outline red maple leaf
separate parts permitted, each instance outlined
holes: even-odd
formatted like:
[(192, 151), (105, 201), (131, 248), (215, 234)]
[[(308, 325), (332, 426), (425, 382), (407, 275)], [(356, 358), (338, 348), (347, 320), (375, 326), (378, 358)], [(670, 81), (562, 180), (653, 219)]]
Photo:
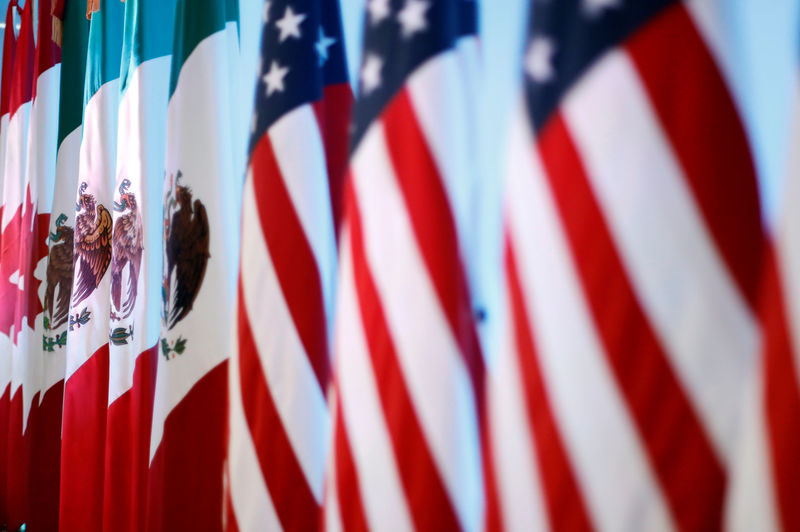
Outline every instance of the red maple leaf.
[[(35, 317), (44, 310), (38, 292), (42, 281), (33, 275), (36, 267), (48, 254), (47, 238), (49, 221), (49, 214), (38, 214), (32, 200), (29, 185), (26, 189), (25, 204), (17, 208), (13, 218), (2, 232), (2, 242), (0, 254), (0, 332), (9, 335), (13, 323), (15, 334), (14, 342), (17, 343), (19, 333), (22, 329), (22, 320), (26, 318), (27, 327), (33, 331)], [(16, 271), (15, 282), (11, 281)]]

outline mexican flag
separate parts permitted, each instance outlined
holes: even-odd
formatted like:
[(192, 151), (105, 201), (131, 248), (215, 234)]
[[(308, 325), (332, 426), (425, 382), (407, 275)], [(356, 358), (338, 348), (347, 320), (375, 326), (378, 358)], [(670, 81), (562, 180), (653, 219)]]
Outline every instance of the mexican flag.
[(238, 233), (245, 150), (238, 119), (239, 53), (237, 24), (239, 3), (235, 0), (177, 0), (167, 128), (166, 168), (164, 187), (162, 319), (150, 454), (151, 462), (148, 497), (148, 525), (151, 530), (218, 530), (222, 529), (223, 471), (226, 437), (227, 373), (238, 266)]
[[(45, 271), (42, 343), (42, 367), (40, 375), (41, 399), (35, 441), (35, 449), (42, 462), (38, 475), (33, 475), (33, 481), (42, 498), (42, 529), (55, 529), (58, 523), (62, 416), (69, 307), (73, 273), (73, 238), (75, 214), (75, 192), (77, 188), (83, 105), (83, 94), (89, 25), (85, 15), (85, 2), (81, 0), (56, 0), (53, 6), (53, 40), (61, 46), (61, 71), (59, 77), (59, 98), (57, 116), (55, 175), (48, 235), (49, 252)], [(33, 528), (39, 518), (35, 516), (31, 523)], [(46, 38), (40, 31), (40, 41)], [(40, 22), (44, 18), (40, 11)]]
[(112, 214), (115, 178), (117, 119), (120, 85), (119, 81), (124, 4), (116, 0), (93, 2), (99, 9), (91, 14), (84, 91), (83, 127), (80, 147), (77, 197), (73, 195), (76, 210), (73, 236), (74, 264), (73, 281), (67, 328), (66, 361), (61, 460), (60, 527), (65, 530), (89, 530), (97, 528), (103, 509), (104, 457), (109, 381), (109, 330), (112, 240)]
[[(11, 348), (9, 331), (0, 331), (0, 522), (7, 523), (7, 495), (6, 491), (7, 453), (8, 416), (9, 412), (11, 373)], [(9, 108), (12, 76), (16, 47), (16, 37), (13, 30), (4, 32), (4, 39), (2, 63), (2, 85), (0, 89), (0, 197), (2, 197), (4, 186), (4, 168), (6, 140), (9, 123)], [(16, 2), (12, 0), (8, 5), (6, 17), (6, 28), (14, 28), (14, 10), (18, 8)], [(2, 218), (5, 202), (3, 198), (0, 202), (0, 221)], [(2, 250), (2, 231), (0, 231), (0, 253)]]
[(26, 522), (31, 530), (46, 530), (56, 528), (58, 519), (58, 473), (60, 449), (60, 422), (61, 398), (50, 394), (44, 402), (42, 383), (44, 356), (42, 340), (44, 329), (43, 303), (49, 221), (54, 189), (58, 117), (60, 65), (60, 50), (52, 40), (50, 0), (38, 0), (38, 23), (33, 75), (33, 96), (28, 133), (25, 177), (26, 199), (22, 226), (25, 237), (20, 258), (20, 283), (25, 289), (17, 300), (17, 321), (19, 328), (17, 345), (21, 356), (24, 360), (22, 385), (23, 409), (23, 429), (31, 458), (28, 472), (30, 509)]
[(110, 371), (105, 458), (104, 530), (136, 531), (144, 529), (153, 401), (160, 329), (161, 260), (163, 215), (162, 198), (165, 157), (167, 112), (175, 0), (126, 0), (122, 52), (115, 184), (111, 206), (113, 221), (110, 292), (111, 306), (109, 329)]
[(25, 339), (19, 302), (25, 295), (26, 284), (31, 283), (20, 266), (24, 263), (23, 252), (29, 244), (32, 219), (35, 208), (32, 204), (29, 188), (25, 182), (28, 124), (31, 108), (34, 51), (32, 0), (27, 0), (22, 12), (13, 72), (9, 106), (9, 124), (6, 139), (3, 192), (5, 204), (2, 220), (3, 237), (0, 252), (0, 330), (8, 333), (11, 340), (11, 377), (8, 425), (8, 462), (6, 480), (8, 527), (15, 531), (27, 520), (29, 504), (29, 476), (30, 450), (25, 433), (28, 412), (22, 405), (31, 403), (23, 399), (23, 382), (26, 372)]

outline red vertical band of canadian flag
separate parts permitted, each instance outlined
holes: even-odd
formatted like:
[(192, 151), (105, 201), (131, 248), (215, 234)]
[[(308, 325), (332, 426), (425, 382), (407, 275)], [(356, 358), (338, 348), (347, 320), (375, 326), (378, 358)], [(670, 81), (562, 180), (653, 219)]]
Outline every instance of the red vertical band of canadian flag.
[(523, 106), (514, 118), (506, 198), (505, 293), (507, 320), (503, 349), (489, 392), (503, 521), (508, 529), (719, 529), (738, 422), (738, 402), (757, 344), (757, 308), (762, 239), (755, 175), (742, 125), (707, 36), (710, 20), (689, 1), (667, 6), (617, 48), (605, 54), (569, 90), (557, 110), (535, 134)]
[[(35, 206), (32, 202), (30, 187), (25, 174), (28, 134), (28, 123), (31, 107), (35, 47), (34, 43), (32, 2), (26, 2), (21, 15), (9, 106), (9, 124), (4, 165), (4, 196), (15, 211), (4, 211), (4, 222), (9, 221), (5, 226), (0, 259), (5, 267), (0, 267), (11, 275), (4, 276), (3, 316), (11, 319), (11, 351), (12, 355), (11, 388), (8, 424), (8, 467), (6, 481), (9, 529), (17, 529), (27, 522), (29, 514), (30, 490), (30, 428), (26, 414), (25, 396), (31, 393), (26, 377), (30, 360), (26, 348), (27, 328), (33, 325), (30, 318), (23, 324), (23, 316), (31, 286), (36, 286), (27, 270), (32, 240), (31, 230), (35, 228)], [(3, 320), (3, 330), (9, 321)]]
[[(11, 358), (10, 349), (10, 337), (8, 331), (4, 330), (0, 332), (0, 339), (3, 343), (3, 347), (0, 351), (0, 361), (2, 372), (0, 376), (0, 517), (1, 522), (7, 522), (6, 485), (5, 481), (7, 470), (8, 421), (10, 397)], [(16, 49), (16, 37), (14, 31), (5, 31), (4, 36), (2, 66), (2, 84), (0, 95), (0, 195), (4, 186), (3, 172), (5, 156), (5, 143), (9, 122), (9, 110), (12, 75)], [(6, 16), (6, 27), (13, 27), (14, 21), (13, 11), (18, 8), (16, 1), (12, 0), (9, 4)], [(2, 219), (5, 205), (4, 196), (0, 205), (0, 219)], [(0, 251), (2, 247), (3, 234), (0, 230)], [(0, 266), (0, 273), (4, 272)]]

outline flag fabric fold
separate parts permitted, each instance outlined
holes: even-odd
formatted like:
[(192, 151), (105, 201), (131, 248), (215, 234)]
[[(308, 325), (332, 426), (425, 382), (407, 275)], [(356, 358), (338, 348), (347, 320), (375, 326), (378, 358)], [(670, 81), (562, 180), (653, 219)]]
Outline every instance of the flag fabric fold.
[(325, 523), (328, 530), (378, 528), (389, 522), (397, 530), (481, 530), (485, 519), (484, 449), (482, 444), (484, 363), (474, 320), (465, 260), (465, 219), (474, 168), (468, 164), (471, 145), (468, 131), (476, 124), (466, 102), (466, 71), (461, 68), (458, 41), (476, 33), (475, 17), (463, 17), (476, 4), (456, 0), (440, 2), (371, 3), (366, 20), (359, 95), (355, 104), (341, 246), (335, 330), (336, 390), (332, 464), (325, 504)]
[(223, 529), (223, 477), (226, 441), (228, 367), (239, 256), (238, 235), (245, 150), (235, 141), (240, 138), (235, 95), (239, 93), (236, 78), (239, 71), (238, 1), (232, 0), (178, 0), (176, 7), (167, 117), (166, 161), (163, 186), (163, 240), (161, 301), (162, 317), (151, 436), (148, 490), (147, 523), (148, 530)]
[[(52, 194), (51, 214), (46, 234), (49, 248), (45, 272), (41, 344), (43, 355), (40, 378), (41, 397), (35, 442), (40, 474), (32, 476), (41, 506), (32, 517), (31, 530), (57, 528), (60, 511), (62, 420), (66, 358), (66, 345), (73, 267), (73, 245), (75, 210), (75, 193), (78, 179), (84, 80), (88, 35), (88, 23), (85, 17), (83, 2), (79, 0), (56, 0), (52, 6), (53, 26), (59, 28), (62, 68), (55, 81), (58, 85), (57, 120), (56, 136), (52, 139), (56, 152), (52, 168), (55, 173)], [(40, 31), (39, 38), (41, 43), (48, 37)], [(40, 22), (44, 15), (40, 10)]]
[(160, 321), (158, 311), (161, 299), (162, 195), (167, 108), (170, 74), (171, 30), (173, 26), (174, 2), (143, 0), (126, 0), (123, 35), (116, 162), (116, 178), (111, 205), (113, 224), (110, 271), (109, 372), (109, 391), (106, 435), (103, 528), (110, 531), (141, 530), (145, 526), (153, 400)]
[(512, 120), (505, 205), (505, 341), (489, 386), (493, 439), (503, 521), (508, 529), (591, 530), (720, 529), (723, 503), (739, 425), (739, 398), (756, 352), (759, 330), (756, 305), (762, 248), (762, 230), (754, 166), (716, 42), (722, 18), (712, 9), (699, 10), (694, 2), (611, 2), (533, 3), (524, 58), (525, 88)]
[(89, 30), (84, 91), (83, 126), (80, 142), (78, 181), (74, 209), (73, 258), (74, 268), (67, 331), (66, 362), (61, 462), (60, 527), (67, 530), (95, 528), (102, 517), (107, 410), (109, 387), (109, 356), (110, 276), (112, 219), (111, 212), (115, 170), (119, 81), (124, 3), (108, 0), (101, 3), (97, 11), (92, 13)]
[[(7, 501), (6, 478), (8, 462), (7, 458), (8, 444), (8, 421), (10, 402), (11, 378), (11, 344), (10, 329), (0, 331), (0, 521), (7, 523)], [(2, 220), (5, 206), (4, 183), (6, 141), (9, 123), (9, 109), (14, 63), (16, 52), (16, 34), (12, 31), (5, 31), (4, 38), (2, 64), (2, 86), (0, 90), (0, 192), (3, 196), (0, 206), (0, 220)], [(7, 27), (14, 27), (14, 11), (19, 9), (16, 1), (12, 0), (8, 6), (5, 21)], [(0, 260), (2, 257), (2, 247), (3, 233), (0, 229)], [(6, 288), (0, 288), (0, 299), (5, 300), (4, 292)], [(4, 269), (0, 267), (0, 275)]]
[(6, 208), (3, 213), (3, 237), (0, 255), (0, 272), (2, 279), (0, 302), (0, 328), (10, 334), (11, 366), (11, 380), (8, 425), (8, 465), (6, 482), (8, 526), (14, 530), (27, 522), (30, 494), (30, 434), (28, 425), (31, 402), (29, 396), (32, 386), (29, 377), (31, 369), (26, 351), (34, 319), (22, 315), (26, 309), (28, 296), (35, 293), (36, 285), (28, 271), (32, 238), (31, 232), (34, 227), (35, 208), (25, 170), (26, 166), (28, 131), (31, 107), (35, 47), (34, 43), (32, 2), (26, 2), (21, 12), (9, 105), (9, 121), (4, 162), (4, 196)]
[(61, 397), (48, 391), (43, 375), (52, 369), (54, 355), (60, 359), (56, 364), (61, 371), (63, 356), (50, 354), (43, 346), (45, 327), (43, 304), (46, 291), (46, 271), (48, 252), (48, 233), (55, 181), (59, 99), (60, 50), (51, 38), (51, 5), (49, 0), (39, 0), (36, 50), (34, 59), (33, 94), (27, 145), (26, 178), (32, 209), (31, 216), (22, 217), (31, 221), (26, 226), (30, 238), (20, 261), (21, 276), (27, 280), (26, 294), (17, 301), (22, 316), (20, 346), (22, 354), (27, 360), (23, 391), (27, 387), (31, 392), (23, 394), (24, 408), (31, 408), (28, 416), (30, 457), (29, 480), (30, 495), (27, 530), (54, 530), (58, 523), (61, 408)]
[[(347, 153), (346, 138), (352, 96), (347, 77), (339, 4), (337, 0), (312, 0), (264, 3), (261, 57), (251, 128), (250, 156), (243, 197), (242, 238), (238, 293), (236, 347), (230, 363), (229, 394), (228, 495), (232, 509), (227, 521), (227, 530), (312, 530), (320, 525), (325, 461), (328, 454), (331, 426), (326, 401), (330, 380), (330, 335), (336, 267), (336, 225)], [(284, 24), (293, 24), (290, 34), (278, 31)]]

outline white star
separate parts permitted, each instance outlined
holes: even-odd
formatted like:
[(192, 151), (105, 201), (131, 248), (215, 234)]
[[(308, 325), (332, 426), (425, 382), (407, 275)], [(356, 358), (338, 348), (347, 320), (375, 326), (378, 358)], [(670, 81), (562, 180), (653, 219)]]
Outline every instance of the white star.
[(363, 65), (360, 76), (363, 94), (367, 95), (372, 92), (380, 86), (382, 82), (381, 72), (383, 65), (383, 59), (375, 54), (369, 53), (366, 58)]
[(289, 71), (289, 67), (281, 67), (277, 62), (277, 61), (272, 60), (270, 71), (265, 75), (262, 78), (266, 84), (266, 89), (268, 97), (276, 91), (280, 92), (284, 92), (284, 79)]
[(283, 17), (275, 23), (280, 30), (279, 42), (282, 42), (291, 36), (299, 39), (301, 38), (300, 25), (307, 15), (303, 14), (295, 14), (290, 6), (287, 6)]
[(336, 39), (326, 36), (324, 33), (322, 26), (319, 26), (319, 38), (315, 45), (319, 58), (319, 66), (322, 66), (329, 59), (328, 50), (331, 46), (337, 42)]
[(532, 80), (537, 83), (545, 83), (551, 81), (555, 76), (555, 72), (552, 65), (552, 57), (555, 52), (555, 47), (553, 43), (549, 38), (543, 37), (535, 37), (531, 42), (528, 48), (525, 59), (525, 70)]
[(391, 11), (389, 3), (389, 0), (369, 0), (366, 9), (368, 11), (370, 18), (370, 23), (374, 26), (378, 24), (389, 16)]
[(269, 11), (271, 7), (271, 1), (267, 1), (264, 3), (263, 12), (263, 21), (265, 24), (269, 22)]
[(406, 0), (404, 7), (398, 14), (398, 20), (402, 28), (402, 34), (404, 38), (408, 38), (417, 32), (427, 30), (427, 21), (425, 17), (427, 11), (431, 6), (426, 0)]
[(584, 0), (582, 1), (584, 11), (591, 16), (595, 16), (600, 15), (603, 10), (609, 8), (616, 8), (621, 6), (621, 0)]

